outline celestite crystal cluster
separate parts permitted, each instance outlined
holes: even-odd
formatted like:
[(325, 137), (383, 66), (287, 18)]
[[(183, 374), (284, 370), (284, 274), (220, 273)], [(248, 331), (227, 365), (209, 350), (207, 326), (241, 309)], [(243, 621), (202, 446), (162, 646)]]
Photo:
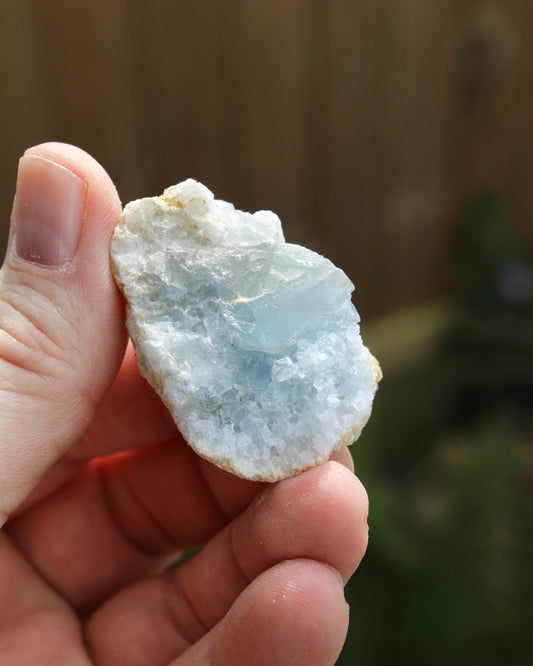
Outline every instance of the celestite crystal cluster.
[(285, 243), (279, 218), (270, 212), (245, 213), (218, 199), (203, 185), (191, 179), (167, 189), (162, 196), (128, 203), (114, 233), (111, 252), (114, 275), (128, 302), (127, 323), (141, 370), (167, 405), (184, 437), (197, 453), (219, 466), (248, 479), (272, 481), (292, 475), (327, 459), (333, 451), (356, 440), (369, 416), (380, 373), (379, 366), (360, 339), (358, 314), (351, 302), (352, 284), (343, 272), (325, 258), (301, 246)]

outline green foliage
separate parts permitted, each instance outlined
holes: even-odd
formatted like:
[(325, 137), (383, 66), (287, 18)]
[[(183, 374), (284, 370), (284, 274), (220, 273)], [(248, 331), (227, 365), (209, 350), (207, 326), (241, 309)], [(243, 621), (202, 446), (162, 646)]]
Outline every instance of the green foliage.
[[(437, 433), (429, 434), (424, 451), (420, 443), (413, 451), (410, 440), (396, 432), (397, 444), (396, 456), (403, 452), (403, 461), (393, 473), (388, 463), (386, 449), (372, 460), (356, 455), (358, 473), (367, 485), (371, 502), (369, 550), (363, 564), (348, 586), (347, 595), (351, 608), (350, 636), (339, 663), (373, 665), (422, 663), (428, 666), (526, 664), (528, 641), (525, 620), (531, 592), (531, 572), (527, 570), (527, 537), (514, 523), (528, 480), (520, 463), (527, 450), (514, 417), (496, 412), (480, 422), (468, 433), (443, 437)], [(376, 432), (369, 432), (364, 444), (365, 448), (373, 445)]]
[(526, 248), (514, 232), (511, 223), (511, 207), (502, 195), (494, 191), (485, 191), (474, 196), (465, 206), (460, 227), (458, 254), (458, 292), (463, 303), (478, 310), (516, 311), (533, 314), (533, 256), (530, 248)]
[[(531, 397), (533, 393), (533, 257), (509, 232), (509, 206), (498, 194), (488, 192), (476, 197), (465, 209), (458, 262), (458, 289), (449, 330), (442, 331), (440, 347), (428, 358), (422, 358), (388, 376), (386, 364), (373, 415), (359, 443), (353, 449), (357, 472), (370, 493), (370, 541), (367, 555), (346, 590), (351, 609), (349, 637), (338, 664), (373, 666), (420, 664), (427, 666), (527, 666), (533, 653), (533, 567), (533, 469)], [(393, 341), (396, 331), (387, 330)]]

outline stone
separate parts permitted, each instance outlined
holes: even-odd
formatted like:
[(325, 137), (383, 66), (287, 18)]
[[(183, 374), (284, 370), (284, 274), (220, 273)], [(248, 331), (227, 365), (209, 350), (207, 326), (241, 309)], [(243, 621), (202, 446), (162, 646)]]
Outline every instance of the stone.
[(154, 387), (170, 411), (184, 438), (200, 456), (245, 479), (272, 481), (291, 476), (328, 459), (332, 452), (356, 440), (370, 415), (374, 394), (381, 375), (378, 363), (363, 344), (359, 328), (359, 316), (351, 300), (353, 285), (346, 275), (325, 258), (301, 246), (285, 242), (279, 218), (273, 212), (261, 211), (252, 214), (238, 211), (229, 203), (217, 200), (205, 186), (191, 179), (167, 189), (162, 196), (137, 200), (126, 205), (112, 238), (111, 259), (115, 278), (127, 301), (127, 324), (142, 374)]

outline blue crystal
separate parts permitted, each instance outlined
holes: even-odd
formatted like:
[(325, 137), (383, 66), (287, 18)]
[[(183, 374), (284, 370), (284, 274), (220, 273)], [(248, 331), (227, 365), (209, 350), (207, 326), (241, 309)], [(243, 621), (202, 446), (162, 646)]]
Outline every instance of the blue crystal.
[(171, 411), (184, 436), (200, 455), (246, 478), (273, 480), (288, 476), (326, 459), (334, 449), (356, 440), (369, 415), (380, 369), (364, 345), (359, 334), (359, 316), (351, 301), (352, 282), (327, 259), (303, 247), (284, 242), (278, 217), (265, 211), (253, 215), (235, 210), (232, 205), (215, 200), (207, 188), (190, 180), (167, 190), (162, 197), (140, 200), (127, 206), (113, 238), (112, 256), (115, 275), (128, 301), (128, 325), (143, 374), (150, 380)]

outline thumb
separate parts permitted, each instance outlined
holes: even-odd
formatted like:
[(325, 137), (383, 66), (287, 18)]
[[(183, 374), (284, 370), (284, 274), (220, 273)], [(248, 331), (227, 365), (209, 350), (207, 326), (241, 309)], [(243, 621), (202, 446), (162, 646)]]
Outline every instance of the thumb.
[(44, 473), (84, 432), (118, 370), (126, 343), (121, 300), (110, 273), (108, 253), (110, 238), (121, 208), (114, 186), (102, 167), (82, 150), (64, 144), (48, 143), (29, 149), (20, 160), (7, 254), (0, 275), (0, 526), (29, 493)]

